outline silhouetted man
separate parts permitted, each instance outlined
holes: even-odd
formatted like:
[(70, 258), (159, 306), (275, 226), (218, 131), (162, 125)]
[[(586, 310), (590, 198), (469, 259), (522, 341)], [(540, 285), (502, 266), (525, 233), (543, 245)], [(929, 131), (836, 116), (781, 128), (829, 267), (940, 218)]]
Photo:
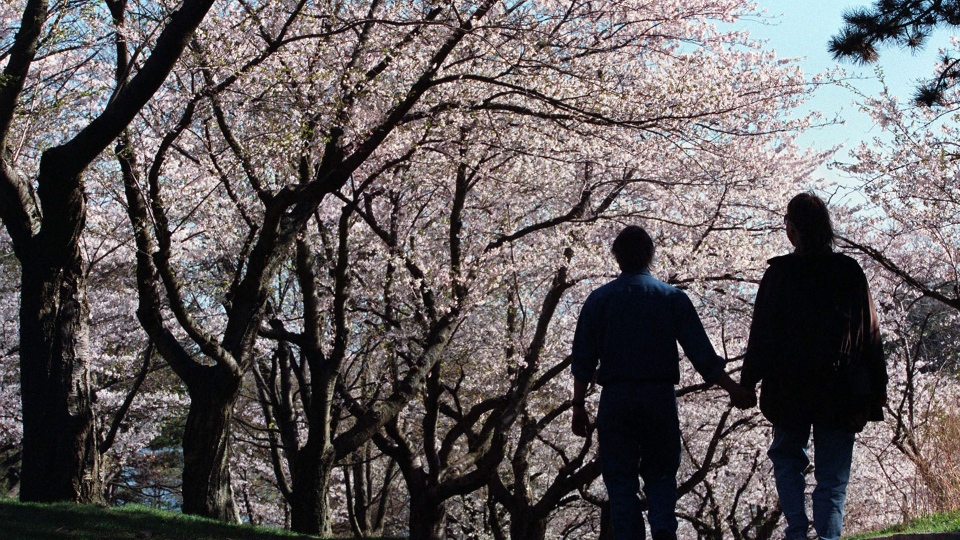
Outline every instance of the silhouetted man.
[(581, 309), (573, 344), (572, 370), (574, 381), (572, 432), (580, 436), (586, 436), (588, 418), (583, 404), (587, 386), (593, 377), (602, 388), (597, 423), (602, 474), (609, 498), (614, 535), (617, 540), (643, 540), (645, 535), (639, 495), (640, 476), (648, 503), (648, 517), (654, 540), (676, 540), (676, 479), (681, 457), (681, 438), (674, 385), (680, 381), (678, 341), (694, 366), (708, 384), (719, 383), (739, 408), (755, 405), (754, 396), (732, 381), (724, 370), (724, 361), (716, 355), (693, 306), (685, 293), (652, 277), (648, 269), (654, 256), (654, 244), (646, 231), (638, 226), (628, 226), (619, 233), (611, 249), (622, 272), (619, 277), (592, 292)]
[(887, 376), (877, 318), (864, 272), (854, 259), (832, 251), (834, 236), (829, 213), (824, 202), (812, 193), (800, 193), (789, 202), (785, 218), (786, 232), (795, 252), (771, 259), (759, 287), (740, 383), (751, 389), (761, 382), (760, 409), (774, 427), (774, 438), (768, 454), (772, 461), (778, 494), (787, 524), (786, 539), (807, 539), (809, 523), (805, 507), (805, 470), (809, 464), (807, 445), (812, 430), (815, 450), (813, 505), (813, 526), (820, 540), (839, 540), (855, 435), (870, 420), (881, 420), (886, 396)]

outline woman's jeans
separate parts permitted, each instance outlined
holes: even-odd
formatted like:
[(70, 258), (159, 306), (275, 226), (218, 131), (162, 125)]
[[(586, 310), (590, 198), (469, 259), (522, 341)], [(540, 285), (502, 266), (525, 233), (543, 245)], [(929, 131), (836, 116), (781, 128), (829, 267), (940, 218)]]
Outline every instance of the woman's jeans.
[(643, 490), (648, 503), (648, 518), (652, 532), (663, 531), (674, 538), (678, 525), (675, 515), (677, 481), (676, 476), (680, 464), (681, 450), (680, 433), (674, 385), (667, 383), (619, 383), (603, 386), (597, 421), (602, 474), (610, 502), (612, 526), (616, 540), (641, 540), (645, 538), (641, 507), (639, 478), (643, 479)]
[[(816, 424), (812, 426), (814, 447), (814, 475), (816, 486), (813, 492), (813, 518), (814, 528), (821, 540), (836, 540), (840, 538), (847, 485), (849, 481), (855, 433)], [(805, 495), (806, 481), (804, 473), (809, 464), (807, 449), (811, 425), (800, 428), (774, 427), (774, 438), (768, 454), (773, 464), (776, 484), (782, 510), (787, 522), (785, 536), (787, 540), (807, 538), (809, 523), (805, 506)]]

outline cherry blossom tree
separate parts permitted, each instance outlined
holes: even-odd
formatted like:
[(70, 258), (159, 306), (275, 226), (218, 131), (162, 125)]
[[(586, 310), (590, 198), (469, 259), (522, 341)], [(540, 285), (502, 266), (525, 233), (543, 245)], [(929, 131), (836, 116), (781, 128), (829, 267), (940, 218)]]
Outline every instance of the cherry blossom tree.
[[(355, 291), (349, 286), (351, 258), (328, 257), (335, 280), (321, 300), (332, 302), (330, 319), (312, 316), (311, 287), (300, 277), (304, 313), (287, 317), (304, 325), (285, 334), (309, 352), (310, 383), (315, 389), (302, 462), (313, 469), (299, 475), (305, 495), (322, 502), (326, 479), (337, 461), (385, 427), (420, 392), (465, 314), (467, 267), (495, 273), (499, 267), (475, 251), (488, 245), (497, 259), (514, 242), (566, 220), (597, 220), (630, 184), (676, 183), (669, 173), (694, 169), (681, 182), (712, 184), (719, 173), (756, 186), (758, 171), (705, 170), (711, 153), (723, 153), (719, 143), (741, 135), (761, 164), (771, 161), (769, 151), (790, 155), (790, 130), (775, 114), (802, 99), (803, 81), (795, 70), (743, 45), (744, 36), (720, 34), (702, 22), (707, 18), (729, 19), (745, 7), (740, 2), (664, 5), (638, 19), (650, 7), (612, 1), (608, 7), (489, 3), (468, 6), (345, 4), (248, 5), (216, 14), (236, 23), (212, 26), (199, 34), (182, 77), (170, 83), (168, 102), (142, 115), (148, 126), (118, 154), (127, 163), (127, 204), (137, 237), (141, 321), (161, 353), (188, 385), (192, 405), (185, 435), (184, 510), (228, 519), (231, 514), (227, 452), (231, 414), (245, 374), (260, 353), (257, 344), (268, 318), (283, 321), (286, 305), (268, 303), (284, 266), (311, 254), (314, 233), (305, 228), (318, 215), (317, 227), (333, 232), (335, 254), (354, 237), (349, 221), (355, 212), (417, 287), (409, 291), (425, 327), (400, 385), (383, 401), (354, 412), (352, 422), (338, 435), (330, 430), (335, 392), (354, 332), (343, 312)], [(479, 149), (502, 145), (525, 157), (524, 170), (533, 179), (543, 175), (537, 155), (546, 155), (552, 182), (521, 182), (506, 221), (486, 220), (493, 233), (463, 252), (458, 234), (429, 235), (454, 244), (422, 243), (450, 256), (439, 261), (406, 254), (409, 232), (392, 240), (384, 223), (392, 205), (380, 184), (391, 174), (410, 182), (400, 171), (436, 135), (435, 152), (446, 152), (465, 124), (480, 120), (502, 133)], [(597, 160), (613, 171), (594, 189), (564, 171), (566, 164)], [(326, 513), (318, 502), (292, 521), (298, 530), (324, 530)], [(646, 173), (666, 151), (679, 157), (654, 175)], [(418, 207), (409, 186), (392, 189), (410, 209)], [(429, 214), (456, 224), (456, 212), (431, 208)], [(219, 216), (216, 227), (198, 220), (205, 212)], [(564, 249), (542, 247), (557, 262)], [(435, 170), (407, 167), (428, 179)], [(702, 84), (691, 84), (692, 73), (704, 77)], [(535, 196), (531, 210), (518, 203)], [(509, 424), (517, 412), (502, 411)]]
[[(778, 193), (760, 180), (775, 176), (769, 156), (756, 160), (765, 173), (740, 171), (745, 175), (722, 186), (708, 181), (686, 183), (676, 178), (632, 178), (613, 166), (616, 175), (586, 173), (592, 168), (569, 158), (579, 151), (552, 140), (544, 148), (563, 148), (559, 153), (577, 166), (565, 166), (562, 159), (549, 166), (551, 174), (581, 182), (580, 196), (574, 199), (562, 183), (555, 194), (544, 181), (531, 186), (525, 167), (512, 174), (507, 161), (462, 161), (483, 147), (473, 132), (450, 151), (436, 153), (457, 158), (449, 167), (447, 188), (435, 187), (429, 179), (443, 180), (443, 174), (420, 174), (410, 166), (402, 174), (422, 179), (419, 184), (402, 184), (385, 193), (363, 197), (364, 219), (390, 247), (405, 245), (398, 268), (413, 266), (410, 257), (416, 258), (415, 286), (422, 290), (430, 284), (430, 299), (462, 299), (461, 321), (428, 377), (423, 398), (416, 403), (413, 417), (402, 416), (387, 425), (387, 438), (378, 442), (383, 450), (394, 455), (405, 474), (411, 499), (411, 529), (419, 537), (436, 537), (445, 531), (445, 504), (481, 488), (474, 478), (490, 476), (483, 470), (503, 461), (503, 441), (515, 440), (511, 430), (529, 393), (563, 372), (561, 361), (540, 374), (539, 356), (543, 341), (562, 348), (570, 339), (560, 332), (554, 340), (529, 334), (530, 346), (514, 330), (502, 329), (504, 322), (519, 317), (550, 322), (552, 314), (525, 307), (544, 303), (544, 277), (556, 274), (572, 244), (585, 249), (587, 265), (599, 260), (607, 241), (595, 226), (598, 220), (635, 219), (640, 214), (669, 225), (662, 238), (680, 244), (685, 236), (722, 271), (716, 274), (686, 274), (704, 269), (686, 267), (700, 257), (671, 250), (678, 266), (668, 279), (687, 284), (699, 281), (740, 284), (751, 279), (742, 273), (756, 272), (762, 257), (753, 258), (742, 272), (730, 272), (730, 258), (717, 263), (718, 249), (732, 258), (753, 252), (762, 241), (757, 234), (744, 234), (737, 244), (733, 232), (756, 233), (768, 227), (756, 216), (765, 198)], [(508, 216), (517, 211), (518, 227), (510, 234), (479, 229), (499, 203)], [(584, 486), (568, 483), (558, 487), (560, 499), (545, 498), (542, 508), (545, 516), (563, 496)], [(419, 262), (432, 257), (441, 256), (442, 266), (425, 275)], [(530, 188), (539, 196), (533, 208), (516, 204)], [(504, 293), (516, 288), (518, 277), (524, 277), (523, 300)], [(727, 207), (725, 201), (753, 200), (753, 208)], [(667, 193), (678, 195), (682, 200), (670, 215)], [(699, 175), (677, 164), (665, 174)], [(751, 186), (757, 191), (742, 199), (731, 192)], [(498, 189), (486, 191), (480, 188), (487, 179), (497, 178)], [(525, 332), (544, 331), (550, 326), (527, 323)], [(516, 532), (521, 535), (524, 512), (517, 508)], [(544, 420), (544, 425), (557, 419), (564, 409), (555, 409)], [(492, 388), (489, 372), (500, 369), (497, 385)], [(454, 197), (434, 211), (431, 204), (448, 196)], [(397, 241), (396, 231), (408, 231), (409, 240)], [(647, 142), (650, 154), (662, 154), (662, 149)], [(505, 138), (499, 137), (496, 148), (502, 153)], [(484, 166), (496, 166), (495, 173), (484, 173)], [(503, 364), (503, 349), (513, 349)], [(521, 468), (524, 457), (520, 454), (515, 464)], [(506, 126), (496, 129), (498, 134), (508, 133)], [(764, 143), (758, 142), (757, 151), (763, 153)], [(571, 329), (569, 311), (565, 331)], [(514, 177), (515, 185), (503, 181)], [(536, 155), (551, 155), (544, 149)]]
[(22, 425), (22, 416), (20, 412), (19, 375), (17, 359), (18, 344), (17, 329), (17, 311), (12, 307), (17, 305), (19, 270), (9, 239), (5, 233), (0, 233), (0, 303), (0, 316), (3, 320), (0, 324), (0, 411), (0, 461), (0, 492), (5, 496), (15, 495), (19, 484), (19, 465), (21, 455)]
[[(937, 75), (920, 86), (912, 106), (906, 106), (885, 88), (878, 96), (861, 95), (862, 107), (884, 131), (884, 135), (861, 145), (851, 153), (852, 162), (838, 164), (839, 169), (849, 174), (857, 183), (855, 189), (867, 199), (865, 224), (867, 236), (863, 238), (849, 237), (845, 240), (918, 293), (956, 309), (960, 308), (960, 282), (957, 278), (957, 195), (954, 183), (958, 117), (957, 62), (950, 51), (944, 51), (939, 65), (933, 67)], [(951, 7), (924, 1), (878, 3), (870, 9), (856, 9), (845, 15), (845, 25), (829, 46), (837, 58), (866, 62), (878, 62), (880, 45), (891, 43), (922, 49), (931, 31), (939, 24), (957, 24)]]
[[(951, 461), (941, 448), (956, 446), (956, 439), (948, 436), (957, 414), (953, 393), (956, 387), (955, 323), (960, 305), (960, 280), (957, 273), (958, 245), (956, 175), (958, 128), (958, 105), (956, 41), (942, 52), (938, 64), (931, 67), (932, 77), (921, 82), (909, 106), (885, 89), (877, 96), (860, 96), (863, 111), (870, 114), (883, 133), (852, 151), (849, 160), (836, 165), (851, 178), (847, 183), (859, 202), (853, 209), (856, 224), (843, 241), (862, 254), (876, 267), (876, 277), (882, 284), (879, 296), (888, 329), (893, 398), (889, 404), (888, 430), (871, 449), (886, 478), (877, 484), (903, 487), (893, 495), (902, 516), (949, 508), (956, 499), (956, 483), (949, 473), (940, 475), (930, 472), (938, 468), (951, 469)], [(955, 6), (934, 1), (879, 2), (868, 8), (852, 10), (830, 47), (836, 57), (865, 62), (881, 62), (880, 46), (894, 44), (916, 49), (924, 47), (930, 34), (940, 26), (956, 26)], [(875, 516), (889, 515), (874, 502)]]
[[(99, 500), (101, 495), (99, 461), (89, 377), (87, 302), (84, 265), (79, 243), (86, 217), (83, 172), (118, 135), (161, 85), (211, 4), (210, 0), (187, 0), (154, 25), (156, 39), (142, 44), (148, 51), (138, 69), (127, 72), (123, 85), (111, 86), (100, 71), (103, 50), (97, 42), (115, 31), (106, 12), (65, 4), (51, 5), (43, 0), (16, 2), (21, 11), (15, 36), (3, 35), (3, 82), (0, 88), (0, 150), (4, 153), (0, 174), (0, 213), (21, 267), (19, 330), (19, 346), (23, 424), (23, 452), (20, 497), (24, 500)], [(44, 108), (60, 109), (65, 120), (43, 130)]]
[[(873, 515), (862, 518), (866, 522), (885, 518), (887, 523), (907, 516), (948, 507), (943, 501), (955, 499), (943, 476), (931, 473), (944, 460), (939, 434), (956, 414), (955, 401), (944, 397), (955, 393), (957, 368), (955, 324), (959, 315), (960, 281), (957, 277), (958, 234), (954, 150), (958, 135), (955, 90), (943, 90), (939, 107), (907, 105), (885, 91), (880, 96), (862, 96), (864, 111), (870, 113), (884, 133), (852, 150), (848, 161), (835, 164), (846, 175), (859, 203), (850, 209), (850, 230), (843, 231), (844, 244), (860, 253), (874, 269), (878, 302), (883, 314), (891, 384), (891, 396), (886, 431), (875, 436), (870, 447), (872, 457), (882, 465), (883, 476), (875, 480), (875, 493), (884, 493), (896, 503), (894, 512), (871, 498), (867, 499)], [(893, 494), (886, 486), (900, 486)]]
[[(589, 290), (616, 273), (607, 249), (613, 233), (626, 223), (641, 222), (657, 235), (657, 276), (685, 289), (697, 304), (716, 346), (735, 365), (747, 333), (751, 296), (767, 257), (783, 247), (769, 240), (780, 225), (780, 210), (819, 157), (797, 151), (792, 139), (810, 120), (785, 117), (808, 91), (802, 73), (737, 33), (720, 33), (711, 21), (731, 21), (753, 8), (737, 0), (647, 3), (619, 0), (584, 4), (486, 1), (478, 4), (249, 2), (214, 7), (150, 102), (138, 106), (128, 130), (118, 124), (92, 158), (114, 142), (113, 159), (97, 163), (102, 192), (119, 200), (130, 230), (114, 243), (90, 244), (76, 259), (103, 274), (89, 294), (97, 333), (129, 336), (128, 315), (134, 311), (148, 339), (103, 340), (124, 367), (97, 366), (105, 416), (95, 443), (113, 441), (114, 464), (136, 463), (138, 449), (159, 436), (151, 403), (188, 409), (183, 434), (183, 511), (225, 519), (268, 520), (308, 532), (330, 532), (336, 519), (365, 534), (385, 526), (384, 508), (401, 508), (411, 537), (434, 538), (490, 531), (497, 537), (575, 537), (600, 528), (602, 495), (592, 440), (572, 439), (567, 429), (569, 344), (578, 307)], [(769, 538), (778, 515), (758, 465), (763, 429), (755, 415), (735, 412), (687, 368), (681, 388), (685, 441), (680, 514), (690, 535)], [(150, 42), (151, 23), (124, 15), (124, 4), (109, 2), (104, 37), (97, 80), (124, 96), (141, 71), (133, 43)], [(100, 191), (88, 200), (104, 211), (86, 219), (100, 237), (119, 222)], [(167, 385), (150, 352), (155, 350), (186, 388), (189, 404)], [(3, 217), (14, 249), (19, 240), (7, 205)], [(136, 286), (136, 305), (109, 300)], [(42, 163), (39, 141), (31, 163)]]
[(958, 120), (955, 109), (931, 109), (923, 107), (904, 107), (897, 98), (886, 93), (874, 98), (865, 97), (864, 108), (885, 131), (884, 136), (862, 144), (851, 153), (851, 162), (838, 164), (838, 168), (853, 177), (858, 192), (867, 200), (862, 212), (865, 225), (859, 237), (847, 237), (847, 241), (920, 295), (931, 298), (955, 310), (960, 308), (960, 295), (957, 260), (960, 248), (956, 215), (958, 201), (954, 179), (957, 173), (953, 149), (956, 145)]

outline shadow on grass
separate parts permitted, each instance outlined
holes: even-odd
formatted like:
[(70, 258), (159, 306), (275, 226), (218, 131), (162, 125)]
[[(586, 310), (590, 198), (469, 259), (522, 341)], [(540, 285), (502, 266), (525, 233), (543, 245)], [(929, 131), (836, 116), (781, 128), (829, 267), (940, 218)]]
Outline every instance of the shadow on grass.
[(320, 537), (295, 534), (285, 530), (251, 526), (226, 524), (201, 518), (166, 512), (135, 506), (116, 508), (104, 508), (63, 503), (53, 504), (34, 504), (0, 499), (0, 540), (48, 540), (52, 539), (77, 540), (234, 540), (315, 539)]

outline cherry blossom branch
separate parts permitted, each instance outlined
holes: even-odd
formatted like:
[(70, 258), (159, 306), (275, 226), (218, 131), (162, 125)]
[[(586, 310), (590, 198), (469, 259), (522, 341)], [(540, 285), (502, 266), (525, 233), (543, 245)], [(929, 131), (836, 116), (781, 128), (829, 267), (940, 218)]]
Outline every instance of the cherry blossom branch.
[(47, 14), (49, 3), (45, 0), (29, 0), (25, 5), (19, 28), (16, 34), (8, 56), (9, 60), (2, 76), (3, 84), (0, 84), (0, 146), (6, 159), (6, 138), (13, 120), (19, 97), (23, 90), (29, 70), (37, 54), (37, 47)]
[(136, 165), (135, 156), (126, 131), (118, 140), (115, 155), (120, 166), (127, 203), (126, 208), (133, 230), (136, 247), (136, 268), (138, 299), (137, 317), (143, 328), (162, 355), (176, 372), (189, 384), (193, 384), (200, 375), (200, 369), (186, 349), (165, 325), (161, 311), (162, 304), (158, 270), (151, 255), (156, 251), (156, 246), (149, 232), (150, 215), (136, 175)]
[(39, 232), (42, 217), (40, 202), (31, 182), (24, 179), (14, 170), (10, 161), (14, 157), (8, 147), (7, 137), (14, 118), (18, 100), (26, 83), (27, 75), (37, 53), (37, 46), (47, 13), (48, 3), (44, 0), (29, 0), (25, 6), (20, 25), (9, 52), (9, 59), (0, 79), (0, 147), (0, 216), (14, 243), (14, 247), (19, 258), (29, 256), (28, 241)]
[(354, 425), (336, 438), (334, 442), (338, 457), (345, 456), (357, 448), (393, 419), (399, 412), (423, 387), (428, 373), (439, 361), (453, 331), (457, 316), (456, 312), (443, 315), (431, 327), (425, 343), (423, 352), (404, 377), (397, 384), (392, 394), (366, 411), (363, 416), (358, 418)]
[(922, 282), (916, 277), (902, 268), (878, 249), (854, 241), (846, 237), (838, 235), (838, 239), (855, 249), (866, 255), (878, 263), (884, 268), (892, 273), (901, 279), (907, 284), (925, 296), (932, 298), (946, 305), (955, 309), (960, 310), (960, 298), (952, 298), (947, 296), (936, 289)]
[[(294, 425), (293, 440), (288, 443), (280, 440), (274, 430), (268, 430), (268, 435), (270, 442), (270, 459), (279, 488), (285, 499), (290, 500), (292, 493), (290, 482), (283, 468), (283, 459), (280, 452), (281, 447), (291, 460), (295, 460), (296, 454), (299, 450), (299, 444)], [(273, 412), (275, 403), (281, 403), (281, 396), (288, 397), (285, 393), (278, 395), (274, 386), (268, 386), (260, 370), (258, 363), (254, 362), (251, 368), (256, 383), (258, 399), (267, 426), (275, 424), (285, 426), (290, 419), (288, 414), (285, 419), (276, 418)], [(276, 357), (281, 354), (289, 354), (288, 350), (281, 353), (282, 342), (275, 353), (273, 375), (277, 372)], [(288, 412), (293, 413), (292, 409)]]
[[(43, 163), (56, 162), (57, 170), (62, 170), (65, 177), (75, 176), (118, 136), (160, 87), (186, 47), (195, 30), (213, 4), (213, 0), (184, 0), (177, 11), (173, 12), (156, 42), (151, 53), (135, 76), (122, 88), (100, 114), (68, 142), (48, 151), (52, 159), (44, 159)], [(49, 202), (44, 200), (45, 207)]]
[(104, 455), (113, 445), (120, 428), (128, 413), (136, 396), (137, 396), (147, 375), (150, 371), (151, 361), (156, 349), (154, 344), (149, 342), (143, 353), (143, 362), (133, 384), (127, 392), (123, 402), (120, 407), (114, 414), (110, 427), (99, 448), (101, 455)]
[(370, 135), (357, 148), (350, 156), (344, 159), (344, 167), (348, 170), (354, 170), (359, 167), (401, 122), (406, 115), (427, 91), (433, 86), (433, 78), (456, 47), (473, 28), (474, 22), (484, 17), (499, 0), (483, 0), (458, 28), (455, 28), (451, 34), (434, 53), (428, 61), (426, 69), (410, 87), (403, 99), (388, 112), (381, 123), (370, 130)]

